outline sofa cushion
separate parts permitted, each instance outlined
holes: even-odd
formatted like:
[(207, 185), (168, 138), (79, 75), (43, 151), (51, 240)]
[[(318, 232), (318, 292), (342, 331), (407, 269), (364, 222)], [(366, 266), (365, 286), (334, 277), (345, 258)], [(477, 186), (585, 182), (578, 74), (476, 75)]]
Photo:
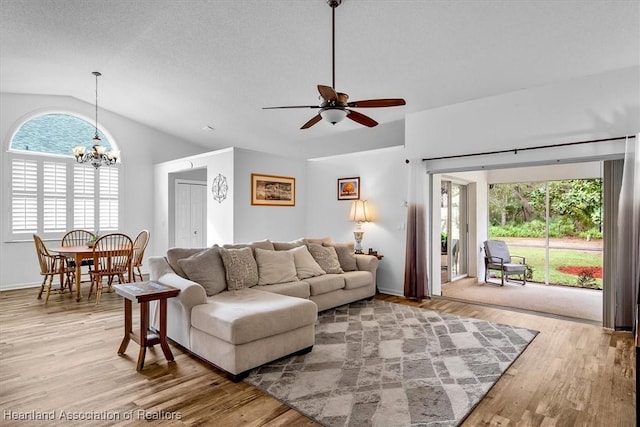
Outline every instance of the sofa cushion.
[(230, 290), (236, 290), (257, 285), (258, 281), (258, 271), (256, 262), (254, 258), (252, 249), (248, 247), (237, 249), (220, 249), (220, 253), (225, 267), (227, 284)]
[(271, 241), (267, 239), (259, 241), (255, 241), (248, 243), (228, 244), (224, 244), (222, 248), (229, 249), (237, 249), (249, 247), (253, 249), (258, 248), (266, 250), (275, 250), (275, 249)]
[(323, 243), (323, 246), (330, 246), (335, 248), (341, 268), (344, 272), (351, 271), (357, 271), (357, 265), (355, 255), (354, 242), (349, 243)]
[(206, 250), (208, 248), (179, 248), (177, 247), (168, 249), (166, 257), (169, 264), (174, 271), (180, 276), (187, 279), (187, 276), (183, 269), (179, 266), (178, 261), (181, 259), (187, 258), (199, 252)]
[(336, 274), (343, 273), (343, 270), (341, 269), (337, 254), (335, 248), (331, 247), (325, 247), (320, 244), (308, 244), (307, 246), (309, 250), (314, 259), (326, 273), (331, 273)]
[(344, 288), (345, 284), (344, 275), (342, 274), (326, 274), (326, 275), (304, 279), (306, 280), (303, 281), (309, 283), (310, 287), (310, 292), (311, 296), (319, 295)]
[(273, 246), (274, 246), (275, 250), (289, 250), (298, 247), (306, 245), (306, 244), (303, 239), (298, 239), (298, 240), (287, 242), (278, 242), (276, 241), (272, 242)]
[(226, 272), (224, 264), (220, 254), (220, 248), (216, 245), (213, 247), (194, 254), (189, 257), (178, 260), (178, 264), (186, 274), (188, 279), (202, 285), (205, 289), (207, 296), (211, 296), (227, 289)]
[(242, 344), (289, 331), (315, 323), (317, 316), (317, 307), (313, 301), (252, 289), (241, 289), (236, 292), (222, 292), (208, 299), (208, 303), (199, 305), (193, 308), (191, 315), (191, 326), (215, 336), (234, 345)]
[(294, 261), (298, 279), (303, 279), (327, 274), (325, 272), (315, 260), (309, 251), (306, 245), (303, 246), (298, 247), (288, 250), (294, 255)]
[(358, 288), (369, 285), (373, 282), (373, 276), (371, 272), (367, 271), (352, 271), (344, 273), (345, 286), (344, 288), (345, 290)]
[(278, 294), (294, 297), (300, 298), (309, 299), (310, 295), (310, 285), (305, 281), (293, 281), (295, 282), (284, 283), (269, 285), (260, 285), (251, 289), (261, 290)]
[(294, 262), (294, 253), (287, 251), (264, 250), (259, 248), (255, 248), (254, 253), (259, 275), (258, 281), (258, 285), (266, 285), (290, 282), (298, 280), (297, 275), (296, 266)]

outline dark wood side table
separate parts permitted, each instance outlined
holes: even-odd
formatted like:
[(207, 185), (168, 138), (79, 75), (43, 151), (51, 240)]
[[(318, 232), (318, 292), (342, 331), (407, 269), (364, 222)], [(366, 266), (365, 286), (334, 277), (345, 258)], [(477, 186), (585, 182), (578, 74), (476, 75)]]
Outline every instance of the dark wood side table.
[[(116, 293), (124, 297), (124, 337), (118, 351), (119, 356), (124, 354), (131, 339), (140, 345), (140, 350), (137, 365), (137, 371), (143, 370), (146, 348), (159, 343), (167, 360), (173, 362), (174, 358), (166, 339), (167, 303), (167, 299), (177, 296), (181, 289), (152, 282), (133, 282), (135, 283), (113, 285)], [(159, 328), (157, 333), (149, 329), (149, 301), (158, 300), (160, 309)], [(140, 333), (133, 332), (132, 313), (132, 300), (140, 304)]]

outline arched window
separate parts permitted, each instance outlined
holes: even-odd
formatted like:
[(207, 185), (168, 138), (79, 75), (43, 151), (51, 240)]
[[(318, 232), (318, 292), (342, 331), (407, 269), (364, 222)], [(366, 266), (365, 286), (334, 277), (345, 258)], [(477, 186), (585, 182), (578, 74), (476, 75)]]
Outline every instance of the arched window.
[[(33, 233), (49, 238), (59, 237), (69, 229), (82, 228), (98, 233), (118, 231), (120, 211), (119, 165), (95, 168), (89, 164), (77, 163), (72, 153), (73, 147), (81, 145), (90, 149), (96, 127), (84, 119), (68, 114), (54, 113), (36, 116), (26, 121), (17, 129), (9, 144), (8, 160), (11, 173), (10, 208), (11, 215), (9, 229), (10, 238), (14, 240), (30, 239)], [(104, 133), (98, 130), (102, 145), (108, 150), (118, 148)]]

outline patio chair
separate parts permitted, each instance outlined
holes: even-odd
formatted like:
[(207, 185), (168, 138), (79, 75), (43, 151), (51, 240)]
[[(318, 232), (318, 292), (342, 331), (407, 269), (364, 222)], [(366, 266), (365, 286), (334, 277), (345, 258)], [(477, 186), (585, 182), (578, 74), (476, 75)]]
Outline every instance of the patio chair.
[[(485, 276), (484, 280), (486, 284), (489, 270), (497, 270), (501, 272), (501, 286), (504, 286), (505, 278), (511, 275), (522, 275), (522, 285), (526, 285), (526, 261), (525, 257), (518, 256), (510, 254), (507, 244), (503, 241), (497, 240), (488, 240), (484, 242), (485, 258)], [(521, 263), (512, 262), (514, 257), (521, 259)]]

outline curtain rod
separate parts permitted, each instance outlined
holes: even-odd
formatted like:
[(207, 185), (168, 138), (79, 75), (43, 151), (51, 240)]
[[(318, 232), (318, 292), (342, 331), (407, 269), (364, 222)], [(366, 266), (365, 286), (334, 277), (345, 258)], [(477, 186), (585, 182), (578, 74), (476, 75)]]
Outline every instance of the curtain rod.
[(423, 158), (422, 161), (441, 160), (445, 159), (460, 158), (495, 154), (510, 153), (518, 154), (519, 151), (524, 151), (542, 149), (576, 145), (583, 144), (602, 142), (619, 140), (629, 138), (636, 138), (635, 134), (630, 136), (618, 137), (592, 140), (575, 142), (564, 143), (540, 146), (522, 148), (516, 149), (500, 150), (476, 153), (446, 156), (429, 158)]

